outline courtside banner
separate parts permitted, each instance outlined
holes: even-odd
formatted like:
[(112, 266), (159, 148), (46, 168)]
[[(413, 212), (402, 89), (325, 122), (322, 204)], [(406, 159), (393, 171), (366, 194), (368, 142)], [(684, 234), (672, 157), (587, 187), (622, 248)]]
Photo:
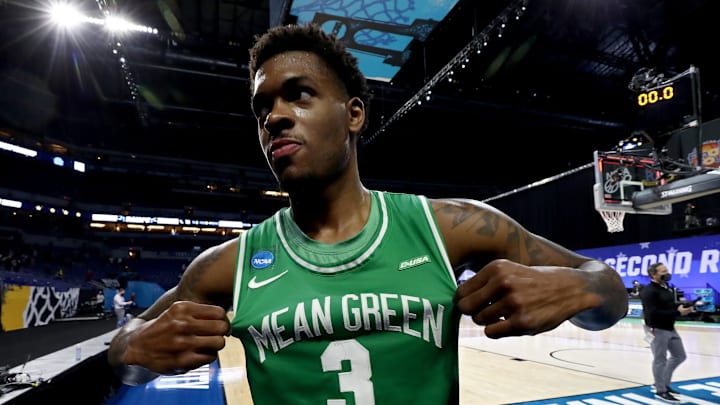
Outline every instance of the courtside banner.
[(576, 251), (586, 256), (603, 261), (614, 268), (623, 279), (624, 283), (628, 288), (632, 286), (632, 281), (637, 279), (643, 284), (648, 284), (650, 280), (647, 274), (647, 267), (656, 262), (664, 262), (672, 276), (670, 284), (682, 291), (691, 299), (698, 295), (705, 295), (710, 288), (712, 295), (703, 297), (704, 300), (711, 297), (717, 302), (720, 289), (720, 235), (712, 235), (677, 239), (663, 240)]

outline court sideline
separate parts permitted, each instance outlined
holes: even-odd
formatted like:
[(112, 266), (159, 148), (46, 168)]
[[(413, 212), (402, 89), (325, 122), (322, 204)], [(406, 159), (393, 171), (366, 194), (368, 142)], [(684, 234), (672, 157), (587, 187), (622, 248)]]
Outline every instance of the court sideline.
[[(490, 339), (484, 336), (482, 329), (464, 317), (461, 325), (459, 357), (460, 361), (461, 405), (475, 405), (547, 403), (566, 404), (656, 404), (663, 403), (654, 399), (649, 389), (652, 379), (650, 368), (651, 355), (643, 334), (641, 320), (627, 318), (605, 331), (592, 332), (580, 329), (567, 322), (554, 330), (535, 336)], [(717, 344), (720, 325), (695, 322), (679, 322), (677, 327), (685, 342), (688, 358), (676, 371), (674, 381), (679, 390), (692, 385), (682, 383), (706, 379), (717, 379), (704, 386), (718, 389), (713, 392), (706, 392), (704, 397), (687, 394), (682, 396), (686, 403), (705, 404), (720, 403), (720, 351)], [(215, 373), (228, 403), (246, 405), (252, 403), (244, 372), (244, 359), (241, 344), (234, 338), (228, 338), (228, 347), (221, 352), (219, 373)], [(46, 378), (62, 371), (74, 354), (74, 345), (65, 348), (28, 362), (23, 371)], [(110, 331), (81, 343), (84, 356), (91, 356), (106, 350), (104, 343), (114, 332)], [(607, 398), (570, 401), (561, 399), (594, 393)], [(19, 393), (0, 397), (0, 404), (7, 402)], [(128, 403), (120, 399), (115, 403)], [(617, 395), (606, 394), (618, 391)]]

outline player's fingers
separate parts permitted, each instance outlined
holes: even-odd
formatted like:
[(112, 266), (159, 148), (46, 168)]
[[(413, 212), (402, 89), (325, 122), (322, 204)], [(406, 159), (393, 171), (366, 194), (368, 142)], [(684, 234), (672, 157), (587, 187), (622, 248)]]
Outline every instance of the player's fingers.
[(195, 304), (192, 310), (192, 314), (194, 318), (199, 319), (216, 320), (223, 319), (227, 318), (225, 309), (219, 306), (206, 304)]
[(484, 329), (484, 334), (489, 338), (496, 339), (509, 336), (517, 336), (522, 334), (517, 333), (514, 328), (510, 320), (505, 319), (492, 323), (486, 325)]
[[(463, 291), (457, 291), (455, 297), (455, 303), (461, 313), (472, 315), (483, 310), (492, 302), (499, 301), (504, 291), (500, 280), (496, 279), (486, 279), (484, 278), (476, 284)], [(470, 281), (470, 280), (462, 284), (461, 287)]]
[(456, 295), (456, 305), (459, 311), (464, 314), (473, 315), (482, 310), (486, 308), (490, 303), (488, 295), (481, 291), (477, 291), (469, 295), (461, 298)]
[(478, 290), (482, 289), (488, 282), (488, 278), (486, 274), (482, 274), (479, 272), (464, 282), (457, 288), (455, 296), (456, 297), (456, 301), (463, 298), (471, 295)]
[(221, 319), (226, 317), (225, 310), (221, 307), (214, 305), (197, 303), (189, 301), (178, 301), (171, 304), (167, 311), (168, 316), (170, 316), (176, 319), (181, 319), (186, 317), (190, 317), (198, 319)]
[(226, 342), (225, 337), (221, 335), (217, 336), (178, 335), (173, 336), (165, 342), (164, 347), (165, 351), (169, 353), (173, 353), (173, 356), (177, 355), (181, 355), (188, 352), (209, 353), (216, 352), (224, 348)]
[(495, 323), (503, 320), (506, 318), (507, 314), (503, 306), (499, 303), (493, 303), (495, 304), (490, 304), (481, 310), (471, 315), (474, 322), (480, 325), (487, 325)]
[(214, 320), (194, 319), (188, 323), (185, 329), (185, 333), (200, 336), (223, 336), (228, 334), (229, 328), (229, 321), (226, 319)]
[(172, 364), (168, 363), (164, 368), (165, 369), (164, 374), (182, 374), (215, 361), (218, 357), (217, 352), (185, 352), (180, 354), (172, 360)]
[(226, 343), (226, 338), (222, 335), (218, 336), (196, 336), (195, 338), (196, 342), (195, 346), (199, 349), (196, 350), (197, 352), (208, 353), (216, 352), (223, 349)]

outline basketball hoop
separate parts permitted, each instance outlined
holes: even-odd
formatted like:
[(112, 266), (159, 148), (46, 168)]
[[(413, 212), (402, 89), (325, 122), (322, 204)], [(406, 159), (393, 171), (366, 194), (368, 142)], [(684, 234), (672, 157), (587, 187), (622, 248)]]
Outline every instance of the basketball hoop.
[(595, 170), (595, 181), (593, 185), (593, 197), (595, 209), (599, 212), (607, 226), (607, 231), (611, 233), (624, 232), (624, 218), (628, 214), (667, 215), (672, 214), (672, 204), (663, 204), (646, 209), (634, 208), (633, 196), (637, 192), (645, 192), (648, 187), (655, 187), (646, 183), (648, 179), (657, 179), (658, 173), (649, 169), (654, 163), (653, 159), (633, 157), (629, 158), (620, 153), (595, 151), (593, 163)]
[(620, 232), (624, 231), (623, 222), (625, 215), (625, 211), (612, 210), (602, 209), (598, 209), (598, 211), (601, 215), (607, 226), (607, 231), (611, 233)]

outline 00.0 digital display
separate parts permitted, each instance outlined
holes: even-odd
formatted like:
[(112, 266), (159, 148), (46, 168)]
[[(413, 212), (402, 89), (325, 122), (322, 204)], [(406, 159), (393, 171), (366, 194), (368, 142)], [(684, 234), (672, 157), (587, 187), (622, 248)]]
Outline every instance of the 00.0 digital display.
[(637, 102), (639, 106), (645, 106), (649, 104), (653, 104), (662, 101), (668, 100), (673, 98), (675, 94), (673, 85), (669, 85), (660, 89), (652, 90), (645, 92), (639, 94), (637, 98)]

